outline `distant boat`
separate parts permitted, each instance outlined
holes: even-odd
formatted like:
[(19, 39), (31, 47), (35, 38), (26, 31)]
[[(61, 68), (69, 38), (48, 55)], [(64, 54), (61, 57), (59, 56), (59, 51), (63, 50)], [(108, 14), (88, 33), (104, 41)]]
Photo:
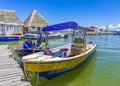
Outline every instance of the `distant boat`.
[(112, 34), (116, 35), (120, 35), (120, 31), (117, 31)]
[(64, 34), (64, 38), (68, 38), (69, 35), (68, 34)]
[[(32, 39), (42, 38), (46, 38), (46, 36), (42, 35), (44, 36), (41, 36), (37, 34), (25, 34), (23, 38), (28, 37)], [(54, 39), (61, 38), (61, 36), (56, 34), (52, 35), (53, 34), (49, 34), (47, 38), (50, 39)]]
[(0, 41), (16, 41), (20, 40), (20, 37), (18, 36), (0, 36)]
[(120, 28), (116, 29), (114, 32), (113, 30), (113, 35), (120, 35)]

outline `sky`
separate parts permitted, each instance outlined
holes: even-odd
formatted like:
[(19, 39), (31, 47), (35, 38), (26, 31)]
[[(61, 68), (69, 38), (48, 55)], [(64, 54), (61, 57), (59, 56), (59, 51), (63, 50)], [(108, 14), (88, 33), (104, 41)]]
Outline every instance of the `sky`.
[(103, 27), (107, 26), (111, 27), (115, 27), (120, 26), (120, 0), (0, 0), (0, 9), (15, 10), (16, 12), (16, 14), (23, 23), (25, 20), (30, 14), (34, 9), (38, 10), (38, 11), (44, 18), (49, 24), (49, 25), (64, 22), (73, 21), (77, 22), (80, 26), (90, 26)]

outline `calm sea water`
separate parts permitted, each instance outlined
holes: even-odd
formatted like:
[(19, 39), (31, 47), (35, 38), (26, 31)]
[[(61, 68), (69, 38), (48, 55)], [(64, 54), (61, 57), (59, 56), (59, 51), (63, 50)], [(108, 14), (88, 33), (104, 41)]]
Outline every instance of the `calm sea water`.
[[(33, 86), (36, 86), (37, 80), (38, 78), (39, 80), (38, 86), (120, 86), (120, 35), (97, 35), (95, 36), (87, 36), (87, 40), (90, 41), (91, 39), (93, 43), (97, 43), (98, 45), (96, 52), (96, 53), (92, 59), (82, 66), (81, 67), (71, 71), (58, 77), (51, 79), (53, 80), (48, 80), (44, 78), (39, 78), (33, 73), (29, 73), (30, 78)], [(68, 43), (72, 40), (70, 36), (68, 39), (53, 39), (49, 40), (50, 46), (51, 48), (54, 47), (62, 45)], [(2, 44), (9, 44), (11, 47), (13, 51), (15, 47), (21, 47), (21, 45), (22, 41), (18, 42), (0, 42), (0, 46)]]

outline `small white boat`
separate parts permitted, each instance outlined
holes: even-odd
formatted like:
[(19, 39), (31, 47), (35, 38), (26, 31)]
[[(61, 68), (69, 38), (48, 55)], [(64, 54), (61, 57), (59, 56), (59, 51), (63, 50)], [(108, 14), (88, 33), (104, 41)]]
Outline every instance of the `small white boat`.
[[(71, 70), (80, 66), (93, 57), (96, 51), (97, 44), (86, 44), (85, 39), (85, 35), (81, 34), (83, 35), (83, 38), (79, 37), (73, 37), (73, 42), (69, 44), (66, 44), (66, 45), (51, 49), (50, 51), (49, 48), (46, 52), (46, 49), (44, 52), (40, 52), (28, 55), (23, 57), (22, 60), (24, 65), (25, 71), (28, 71), (37, 73), (39, 76), (44, 77), (50, 79), (57, 76), (65, 73)], [(68, 23), (63, 23), (50, 26), (43, 28), (43, 31), (59, 30), (65, 29), (68, 28), (73, 28), (75, 33), (75, 31), (76, 29), (84, 32), (84, 29), (80, 27), (74, 22), (66, 22)], [(55, 27), (54, 29), (51, 27)]]

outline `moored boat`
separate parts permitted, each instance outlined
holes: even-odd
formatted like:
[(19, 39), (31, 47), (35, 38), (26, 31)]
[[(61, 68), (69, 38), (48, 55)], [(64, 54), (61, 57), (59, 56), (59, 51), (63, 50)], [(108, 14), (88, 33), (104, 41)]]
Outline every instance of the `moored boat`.
[[(80, 66), (86, 62), (87, 61), (94, 56), (96, 50), (97, 44), (86, 44), (84, 30), (85, 32), (85, 29), (79, 26), (77, 23), (73, 22), (65, 22), (67, 23), (55, 24), (57, 25), (48, 26), (42, 29), (43, 32), (57, 30), (61, 30), (68, 29), (72, 28), (75, 34), (76, 29), (77, 31), (82, 31), (82, 36), (84, 37), (78, 37), (78, 33), (77, 36), (75, 37), (74, 35), (73, 40), (73, 42), (69, 44), (66, 44), (66, 45), (51, 49), (52, 50), (47, 49), (47, 51), (45, 50), (44, 52), (40, 52), (28, 55), (23, 57), (22, 59), (24, 66), (25, 71), (28, 71), (37, 73), (39, 76), (44, 77), (48, 79), (50, 79), (54, 77), (58, 76), (67, 72), (75, 68)], [(53, 28), (54, 26), (54, 30)]]
[(39, 52), (43, 51), (39, 49), (33, 49), (35, 50), (30, 49), (18, 48), (13, 51), (17, 54), (17, 56), (22, 58), (23, 56), (27, 55), (38, 52)]
[(112, 34), (116, 35), (120, 35), (120, 31), (117, 31)]
[[(34, 32), (35, 34), (25, 34), (23, 38), (30, 37), (28, 38), (35, 39), (42, 38), (46, 38), (46, 35), (41, 35), (40, 37), (40, 34), (36, 34), (38, 32)], [(49, 34), (47, 38), (50, 39), (55, 39), (60, 38), (62, 37), (58, 34), (54, 34), (56, 33), (53, 32), (49, 33)], [(40, 31), (40, 33), (41, 33), (41, 32)]]
[(120, 29), (116, 29), (116, 31), (113, 31), (113, 35), (120, 35)]
[(0, 41), (16, 41), (20, 40), (20, 37), (18, 36), (0, 36)]

